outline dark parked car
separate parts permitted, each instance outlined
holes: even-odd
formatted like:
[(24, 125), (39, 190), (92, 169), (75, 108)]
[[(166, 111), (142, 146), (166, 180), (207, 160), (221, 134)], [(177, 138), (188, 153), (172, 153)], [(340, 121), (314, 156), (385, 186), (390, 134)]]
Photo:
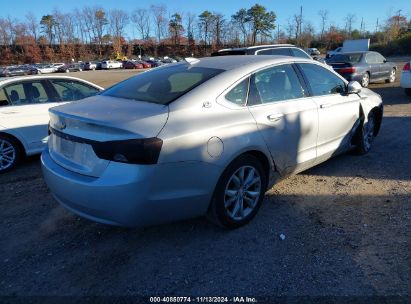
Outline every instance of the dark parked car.
[(6, 77), (17, 76), (21, 76), (30, 74), (30, 70), (26, 67), (5, 67), (4, 69), (0, 70), (0, 77)]
[(126, 69), (143, 69), (143, 65), (140, 63), (136, 61), (123, 61), (123, 68)]
[(277, 44), (275, 45), (265, 45), (237, 48), (223, 49), (218, 51), (211, 54), (211, 56), (216, 56), (237, 55), (280, 55), (298, 57), (312, 59), (310, 55), (309, 55), (301, 49), (293, 45), (289, 44)]
[(64, 72), (68, 73), (69, 72), (82, 71), (84, 66), (80, 63), (67, 63), (69, 64), (65, 64), (65, 65), (58, 68), (57, 72)]
[(388, 62), (382, 55), (376, 52), (368, 51), (361, 52), (353, 52), (337, 54), (326, 60), (327, 64), (333, 67), (333, 69), (349, 81), (358, 81), (363, 87), (367, 87), (370, 82), (373, 82), (385, 80), (385, 82), (390, 83), (394, 82), (396, 77), (396, 66), (393, 62)]
[(151, 67), (157, 67), (162, 66), (165, 64), (159, 60), (146, 60), (146, 62), (150, 64)]

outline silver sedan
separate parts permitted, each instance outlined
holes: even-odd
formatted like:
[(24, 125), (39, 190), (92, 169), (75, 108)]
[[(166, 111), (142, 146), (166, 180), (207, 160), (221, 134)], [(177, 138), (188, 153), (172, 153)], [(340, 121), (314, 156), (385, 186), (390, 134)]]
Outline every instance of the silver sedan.
[(305, 59), (279, 56), (229, 56), (197, 59), (191, 59), (146, 72), (124, 81), (94, 97), (50, 109), (50, 136), (48, 148), (42, 154), (42, 166), (45, 179), (55, 198), (68, 209), (86, 218), (108, 224), (128, 226), (142, 226), (206, 215), (219, 225), (230, 228), (242, 226), (255, 216), (262, 202), (265, 192), (280, 179), (316, 165), (343, 151), (354, 148), (360, 154), (367, 153), (380, 127), (382, 116), (382, 101), (380, 96), (354, 82), (349, 83), (343, 78), (320, 63)]

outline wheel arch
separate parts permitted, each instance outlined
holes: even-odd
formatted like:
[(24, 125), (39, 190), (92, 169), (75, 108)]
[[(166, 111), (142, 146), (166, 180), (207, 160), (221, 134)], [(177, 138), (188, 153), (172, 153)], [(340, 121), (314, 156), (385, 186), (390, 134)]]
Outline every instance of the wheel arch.
[(18, 145), (23, 157), (27, 156), (26, 148), (25, 147), (21, 140), (16, 136), (12, 134), (2, 131), (0, 131), (0, 135), (4, 136), (15, 141)]

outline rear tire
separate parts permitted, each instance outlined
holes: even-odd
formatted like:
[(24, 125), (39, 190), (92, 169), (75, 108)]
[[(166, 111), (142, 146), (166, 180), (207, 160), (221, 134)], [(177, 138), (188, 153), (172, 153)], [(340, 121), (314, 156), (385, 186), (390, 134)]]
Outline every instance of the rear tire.
[(362, 120), (361, 124), (358, 129), (358, 143), (356, 151), (359, 155), (363, 155), (368, 153), (371, 149), (372, 143), (375, 137), (376, 120), (376, 116), (374, 111), (371, 111), (368, 116), (368, 120), (365, 124)]
[(10, 171), (15, 168), (18, 164), (21, 158), (22, 152), (20, 147), (17, 141), (7, 136), (0, 134), (0, 174)]
[(405, 88), (405, 93), (407, 96), (411, 96), (411, 88)]
[(363, 76), (361, 80), (361, 86), (365, 88), (368, 87), (370, 80), (370, 75), (367, 71)]
[(216, 186), (208, 213), (209, 220), (222, 227), (232, 229), (240, 227), (248, 223), (256, 214), (261, 205), (266, 188), (266, 175), (263, 166), (259, 160), (251, 155), (243, 155), (235, 160), (225, 169)]

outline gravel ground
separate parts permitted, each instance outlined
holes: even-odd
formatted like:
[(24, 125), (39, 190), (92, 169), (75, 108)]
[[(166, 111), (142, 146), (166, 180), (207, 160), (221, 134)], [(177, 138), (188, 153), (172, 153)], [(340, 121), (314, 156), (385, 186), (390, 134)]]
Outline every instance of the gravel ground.
[[(411, 255), (410, 251), (411, 209), (411, 98), (405, 96), (397, 83), (372, 85), (371, 88), (384, 97), (385, 113), (381, 131), (368, 155), (359, 157), (349, 153), (338, 156), (314, 168), (284, 180), (270, 189), (256, 218), (248, 225), (234, 231), (225, 231), (211, 224), (202, 218), (141, 229), (127, 229), (102, 225), (78, 217), (59, 206), (50, 194), (42, 178), (38, 156), (29, 158), (15, 171), (0, 176), (0, 295), (182, 295), (219, 296), (223, 295), (286, 296), (400, 296), (411, 296)], [(96, 71), (69, 74), (90, 80), (105, 87), (133, 75), (136, 71)], [(279, 238), (280, 234), (286, 235), (284, 241)]]

